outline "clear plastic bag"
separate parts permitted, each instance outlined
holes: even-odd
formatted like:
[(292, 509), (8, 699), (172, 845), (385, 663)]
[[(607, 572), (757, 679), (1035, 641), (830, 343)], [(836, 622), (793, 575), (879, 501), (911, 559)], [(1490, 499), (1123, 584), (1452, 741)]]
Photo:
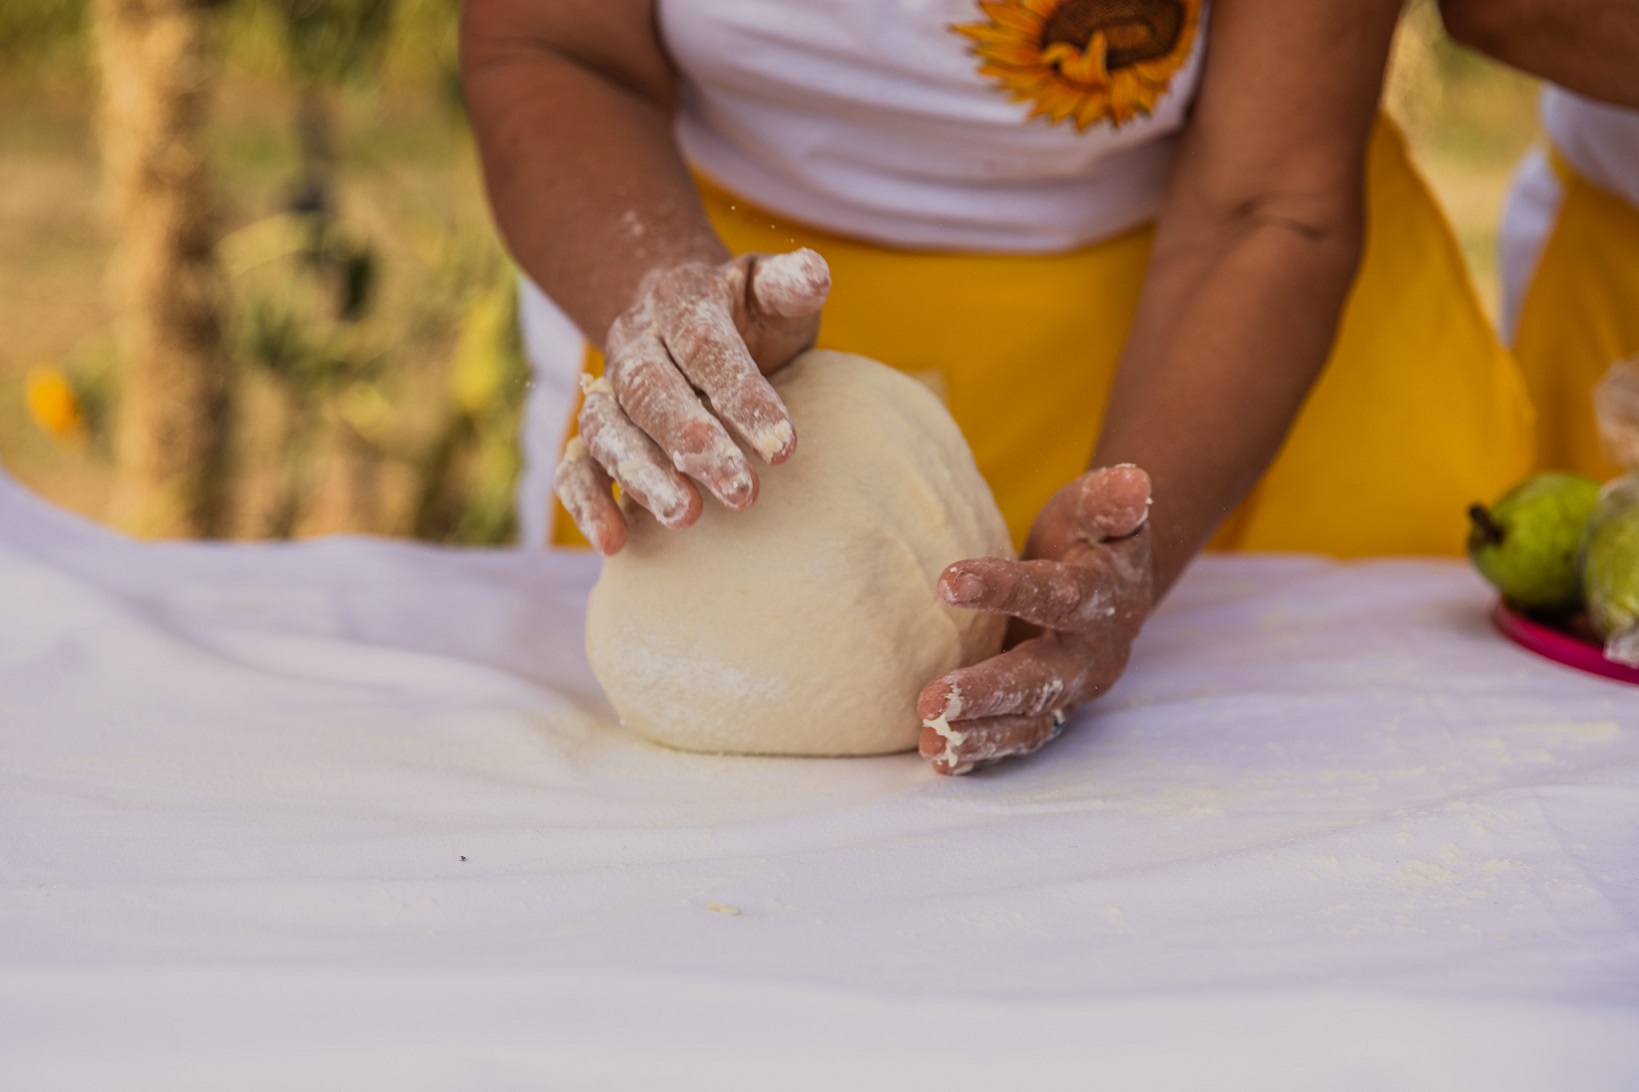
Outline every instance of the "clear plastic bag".
[(1611, 660), (1639, 668), (1639, 358), (1613, 364), (1594, 391), (1594, 406), (1602, 444), (1609, 453), (1628, 473), (1603, 487), (1599, 504), (1588, 526), (1583, 545), (1583, 581), (1590, 619), (1605, 641), (1605, 656)]
[(1613, 364), (1594, 390), (1594, 408), (1602, 445), (1608, 454), (1631, 474), (1639, 473), (1639, 357)]

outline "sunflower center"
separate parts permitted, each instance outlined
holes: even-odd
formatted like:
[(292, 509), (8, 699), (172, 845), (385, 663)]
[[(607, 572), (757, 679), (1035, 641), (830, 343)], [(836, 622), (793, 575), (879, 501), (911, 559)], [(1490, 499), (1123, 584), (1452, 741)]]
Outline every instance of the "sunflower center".
[(1079, 50), (1086, 50), (1095, 34), (1103, 33), (1107, 44), (1106, 65), (1110, 71), (1168, 55), (1176, 45), (1184, 23), (1184, 6), (1181, 0), (1065, 0), (1047, 20), (1042, 32), (1041, 44), (1043, 48), (1059, 43), (1068, 44)]

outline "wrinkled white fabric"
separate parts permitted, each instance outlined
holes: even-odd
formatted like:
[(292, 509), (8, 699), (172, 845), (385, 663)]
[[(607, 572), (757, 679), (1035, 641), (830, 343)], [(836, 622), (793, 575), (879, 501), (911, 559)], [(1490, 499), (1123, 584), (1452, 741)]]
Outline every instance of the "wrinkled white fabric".
[(1129, 676), (1043, 755), (964, 779), (938, 779), (913, 756), (855, 760), (718, 758), (665, 751), (606, 725), (578, 647), (592, 559), (341, 539), (286, 546), (136, 545), (54, 511), (0, 480), (0, 1089), (986, 1088), (1618, 1090), (1639, 1087), (1639, 692), (1538, 661), (1492, 634), (1484, 587), (1457, 563), (1338, 564), (1297, 558), (1207, 559), (1190, 574), (1141, 640)]

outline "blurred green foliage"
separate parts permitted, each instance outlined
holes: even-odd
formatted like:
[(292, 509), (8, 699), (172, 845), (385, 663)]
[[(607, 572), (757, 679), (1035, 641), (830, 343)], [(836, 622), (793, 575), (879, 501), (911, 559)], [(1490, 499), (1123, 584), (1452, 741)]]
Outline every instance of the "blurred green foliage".
[(88, 0), (3, 0), (0, 4), (0, 66), (10, 70), (54, 65), (79, 57), (86, 35), (85, 16)]
[[(263, 75), (291, 74), (292, 64), (322, 79), (351, 79), (357, 71), (369, 76), (379, 69), (390, 79), (423, 84), (436, 81), (447, 98), (454, 90), (455, 60), (460, 0), (206, 0), (218, 10), (221, 53), (228, 66)], [(89, 0), (0, 0), (0, 74), (9, 79), (45, 75), (55, 78), (89, 76)]]
[[(225, 352), (237, 378), (232, 464), (236, 537), (279, 537), (337, 530), (400, 534), (464, 544), (501, 544), (514, 533), (513, 494), (520, 464), (517, 434), (528, 376), (516, 328), (515, 277), (482, 213), (461, 101), (456, 60), (459, 0), (200, 0), (213, 14), (221, 100), (209, 143), (227, 230), (220, 248), (227, 292)], [(31, 85), (58, 88), (54, 100), (89, 121), (96, 83), (86, 0), (0, 0), (0, 83), (23, 105)], [(56, 357), (70, 375), (88, 423), (89, 443), (58, 453), (82, 482), (108, 477), (113, 455), (109, 434), (120, 389), (118, 359), (107, 329), (46, 339), (77, 346)], [(23, 265), (53, 255), (42, 234), (39, 251), (0, 258)], [(42, 222), (61, 215), (49, 201), (39, 207)], [(0, 374), (24, 364), (0, 359)]]
[(284, 21), (288, 65), (291, 75), (303, 81), (340, 83), (365, 79), (374, 74), (383, 58), (395, 5), (393, 0), (264, 0), (275, 7)]

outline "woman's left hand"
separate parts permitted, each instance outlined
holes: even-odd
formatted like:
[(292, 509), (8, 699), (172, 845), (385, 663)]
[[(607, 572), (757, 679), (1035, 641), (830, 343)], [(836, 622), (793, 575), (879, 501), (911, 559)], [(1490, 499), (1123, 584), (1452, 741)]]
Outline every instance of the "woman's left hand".
[(1107, 691), (1124, 670), (1132, 644), (1154, 602), (1154, 577), (1148, 521), (1150, 482), (1146, 472), (1129, 465), (1093, 470), (1056, 492), (1034, 524), (1021, 561), (981, 557), (948, 566), (938, 582), (939, 595), (950, 605), (1012, 616), (1003, 654), (942, 676), (922, 689), (917, 707), (924, 723), (919, 751), (940, 774), (960, 774), (997, 759), (1032, 753), (1057, 737), (1072, 708)]

